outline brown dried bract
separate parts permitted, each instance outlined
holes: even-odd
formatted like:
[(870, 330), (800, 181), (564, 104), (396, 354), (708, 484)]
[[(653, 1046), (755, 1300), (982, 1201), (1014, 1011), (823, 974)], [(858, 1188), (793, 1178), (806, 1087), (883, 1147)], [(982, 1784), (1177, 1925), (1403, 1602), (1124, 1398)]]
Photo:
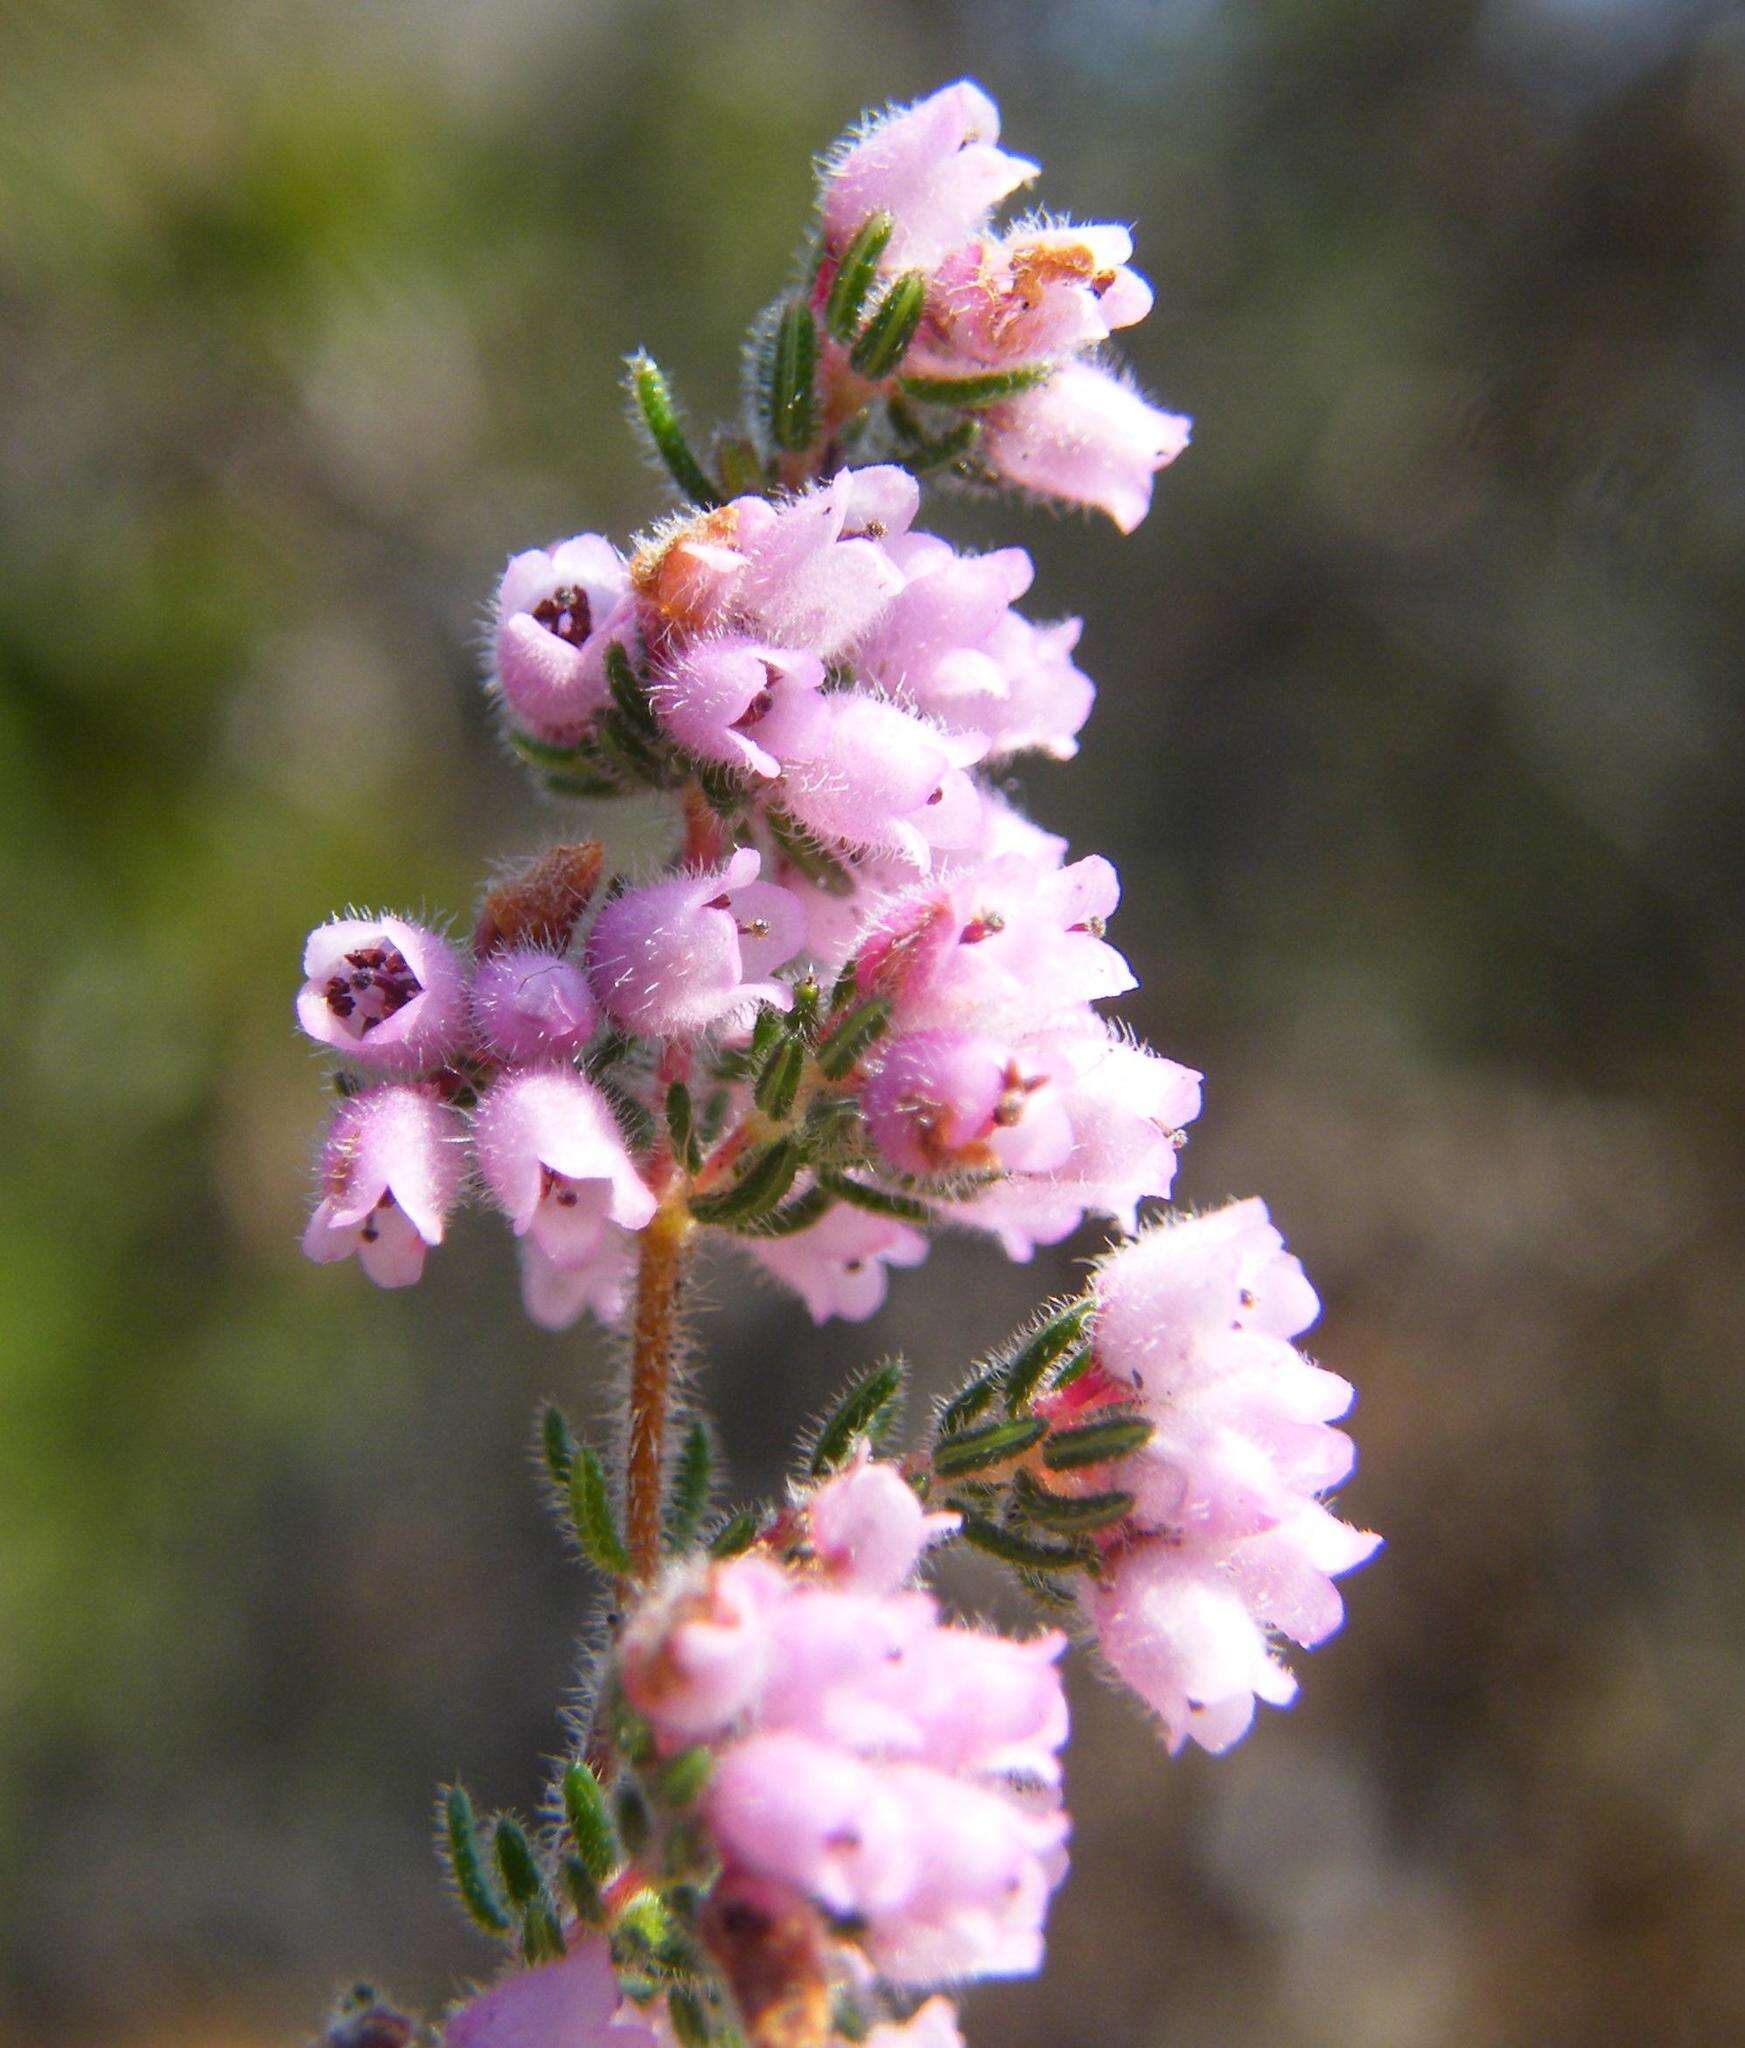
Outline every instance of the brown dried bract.
[(558, 844), (539, 857), (522, 875), (487, 892), (474, 933), (474, 950), (477, 957), (521, 946), (537, 946), (559, 951), (566, 949), (598, 883), (604, 856), (600, 841)]
[(741, 1889), (711, 1897), (698, 1930), (731, 1988), (747, 2035), (754, 2048), (823, 2048), (831, 2033), (830, 1977), (823, 1924), (815, 1909), (803, 1902), (776, 1906), (773, 1899)]

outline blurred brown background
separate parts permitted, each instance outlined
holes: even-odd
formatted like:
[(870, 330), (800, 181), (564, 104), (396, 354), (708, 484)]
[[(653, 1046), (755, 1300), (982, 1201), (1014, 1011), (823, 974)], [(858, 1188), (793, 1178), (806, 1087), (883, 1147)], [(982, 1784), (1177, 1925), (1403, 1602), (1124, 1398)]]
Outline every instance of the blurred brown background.
[[(297, 1259), (319, 1087), (288, 1013), (301, 932), (347, 899), (466, 911), (484, 862), (553, 832), (494, 747), (474, 678), (479, 611), (506, 552), (580, 527), (631, 530), (664, 502), (619, 426), (616, 359), (646, 339), (702, 415), (732, 402), (740, 324), (784, 277), (808, 199), (808, 158), (867, 102), (979, 75), (1058, 208), (1134, 219), (1160, 308), (1130, 353), (1199, 434), (1139, 535), (956, 504), (938, 515), (959, 537), (1022, 537), (1041, 556), (1037, 609), (1088, 614), (1083, 659), (1104, 690), (1080, 764), (1027, 778), (1039, 814), (1120, 862), (1142, 1027), (1212, 1082), (1180, 1186), (1191, 1201), (1263, 1190), (1327, 1295), (1321, 1354), (1362, 1386), (1351, 1513), (1390, 1537), (1290, 1715), (1268, 1715), (1238, 1754), (1168, 1763), (1127, 1704), (1083, 1682), (1071, 1775), (1078, 1853), (1045, 1979), (973, 2000), (972, 2039), (1004, 2048), (1405, 2048), (1745, 2039), (1745, 1609), (1739, 703), (1745, 640), (1745, 19), (1676, 0), (1075, 0), (1073, 5), (607, 5), (605, 0), (15, 0), (0, 16), (0, 815), (8, 951), (0, 1030), (0, 1855), (6, 2043), (293, 2044), (352, 1972), (431, 2003), (485, 1955), (440, 1897), (426, 1826), (433, 1785), (458, 1770), (486, 1801), (530, 1796), (587, 1601), (537, 1508), (525, 1452), (538, 1395), (598, 1411), (600, 1349), (519, 1321), (505, 1234), (475, 1220), (409, 1296)], [(1071, 1272), (1092, 1238), (1025, 1272), (972, 1245), (943, 1249), (870, 1328), (813, 1334), (794, 1303), (717, 1284), (718, 1383), (740, 1484), (768, 1483), (796, 1423), (855, 1362), (902, 1346), (933, 1384)]]

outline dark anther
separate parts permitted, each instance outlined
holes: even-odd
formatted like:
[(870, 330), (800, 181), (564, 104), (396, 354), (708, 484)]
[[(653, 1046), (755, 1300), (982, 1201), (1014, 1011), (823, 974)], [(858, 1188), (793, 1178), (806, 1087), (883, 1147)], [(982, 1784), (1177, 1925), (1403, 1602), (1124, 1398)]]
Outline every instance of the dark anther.
[(568, 645), (579, 647), (586, 641), (592, 630), (590, 606), (585, 591), (576, 586), (565, 586), (536, 606), (530, 614), (536, 622)]

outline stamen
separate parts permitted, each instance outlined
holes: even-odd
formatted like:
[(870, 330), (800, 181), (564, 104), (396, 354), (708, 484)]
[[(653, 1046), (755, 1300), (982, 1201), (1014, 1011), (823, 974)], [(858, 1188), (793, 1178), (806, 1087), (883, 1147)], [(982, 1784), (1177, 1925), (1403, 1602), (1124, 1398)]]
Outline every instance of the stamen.
[(423, 993), (423, 987), (402, 953), (390, 943), (378, 942), (356, 948), (344, 955), (344, 971), (330, 976), (324, 987), (324, 998), (333, 1015), (350, 1023), (355, 1036), (363, 1037)]
[(579, 647), (587, 640), (592, 630), (591, 611), (586, 592), (578, 586), (565, 586), (533, 608), (531, 615), (536, 622), (568, 645)]

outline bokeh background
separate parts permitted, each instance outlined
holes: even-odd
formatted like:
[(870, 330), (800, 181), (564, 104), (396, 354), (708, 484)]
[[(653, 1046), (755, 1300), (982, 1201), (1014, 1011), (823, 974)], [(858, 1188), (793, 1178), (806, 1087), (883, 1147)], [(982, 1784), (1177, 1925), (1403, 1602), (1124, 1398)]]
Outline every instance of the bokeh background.
[[(1263, 1189), (1327, 1296), (1321, 1353), (1363, 1388), (1350, 1514), (1389, 1534), (1297, 1705), (1227, 1759), (1166, 1761), (1127, 1703), (1080, 1682), (1071, 1787), (1079, 1844), (1045, 1979), (974, 2000), (972, 2037), (1008, 2048), (1404, 2048), (1733, 2042), (1745, 2037), (1745, 1437), (1739, 714), (1745, 623), (1745, 21), (1679, 0), (1081, 0), (1063, 4), (605, 4), (605, 0), (14, 0), (0, 18), (0, 839), (5, 911), (0, 1170), (0, 2037), (11, 2047), (295, 2044), (352, 1973), (432, 2004), (485, 1954), (441, 1898), (428, 1839), (432, 1786), (458, 1770), (486, 1802), (530, 1797), (588, 1602), (537, 1507), (526, 1451), (537, 1397), (599, 1411), (600, 1348), (520, 1321), (503, 1232), (478, 1219), (406, 1297), (298, 1261), (320, 1090), (288, 1016), (300, 934), (345, 900), (467, 911), (484, 863), (554, 833), (496, 749), (475, 681), (478, 612), (506, 552), (581, 527), (632, 530), (664, 503), (620, 428), (616, 361), (646, 339), (703, 416), (733, 403), (740, 325), (785, 276), (808, 200), (808, 158), (867, 102), (979, 75), (1059, 208), (1133, 219), (1161, 307), (1130, 354), (1199, 433), (1139, 534), (958, 503), (939, 515), (959, 537), (1018, 536), (1040, 553), (1039, 608), (1088, 614), (1083, 658), (1104, 689), (1079, 765), (1029, 776), (1037, 811), (1123, 868), (1137, 1023), (1212, 1079), (1180, 1187), (1197, 1202)], [(973, 1245), (943, 1248), (870, 1328), (814, 1334), (792, 1302), (716, 1282), (717, 1378), (739, 1482), (769, 1482), (793, 1427), (856, 1362), (900, 1346), (932, 1385), (1069, 1275), (1094, 1239), (1022, 1272)]]

